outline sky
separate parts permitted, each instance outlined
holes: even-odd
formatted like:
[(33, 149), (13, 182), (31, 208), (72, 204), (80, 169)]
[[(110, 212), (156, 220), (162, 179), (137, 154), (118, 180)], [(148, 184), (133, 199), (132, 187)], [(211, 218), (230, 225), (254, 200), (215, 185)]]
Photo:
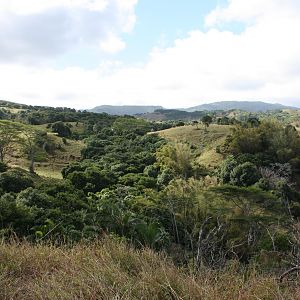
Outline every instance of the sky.
[(160, 105), (168, 108), (189, 107), (216, 101), (241, 100), (249, 101), (254, 100), (300, 106), (300, 0), (114, 0), (0, 0), (0, 99), (21, 103), (84, 109), (106, 104), (111, 105)]

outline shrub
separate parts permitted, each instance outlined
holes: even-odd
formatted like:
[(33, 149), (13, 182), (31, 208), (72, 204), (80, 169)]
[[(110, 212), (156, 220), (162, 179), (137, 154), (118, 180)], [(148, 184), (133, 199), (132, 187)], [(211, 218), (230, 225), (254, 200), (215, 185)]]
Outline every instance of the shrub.
[(167, 168), (163, 170), (161, 174), (158, 175), (157, 181), (157, 185), (160, 186), (164, 186), (168, 185), (171, 180), (175, 178), (175, 176), (174, 171), (168, 168)]
[(10, 170), (1, 174), (0, 175), (0, 188), (1, 188), (6, 192), (13, 192), (17, 193), (29, 187), (33, 187), (34, 186), (34, 182), (26, 172), (19, 170)]
[(53, 132), (57, 133), (59, 137), (70, 137), (72, 133), (70, 128), (62, 122), (60, 120), (59, 122), (55, 122), (51, 127)]
[(144, 170), (144, 174), (145, 174), (150, 177), (156, 178), (158, 176), (158, 172), (159, 170), (157, 166), (153, 165), (148, 165), (150, 166), (146, 166)]
[(230, 182), (230, 175), (233, 170), (238, 164), (234, 157), (233, 156), (229, 156), (223, 163), (218, 173), (218, 176), (221, 182), (225, 184)]
[(2, 162), (0, 162), (0, 173), (7, 171), (8, 168), (6, 164)]
[(254, 164), (249, 162), (246, 162), (246, 163), (239, 165), (233, 169), (231, 173), (230, 174), (230, 182), (235, 185), (242, 186), (249, 186), (254, 184), (260, 179), (260, 175), (258, 170)]

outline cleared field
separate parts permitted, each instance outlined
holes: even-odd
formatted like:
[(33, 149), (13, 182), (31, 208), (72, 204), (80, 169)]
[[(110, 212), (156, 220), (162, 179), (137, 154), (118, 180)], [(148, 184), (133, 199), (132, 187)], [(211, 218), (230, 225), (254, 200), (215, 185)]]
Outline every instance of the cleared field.
[[(84, 147), (84, 143), (81, 141), (68, 140), (66, 145), (62, 142), (62, 138), (48, 132), (48, 136), (52, 141), (54, 143), (61, 146), (61, 148), (56, 150), (52, 155), (46, 155), (44, 159), (35, 163), (35, 171), (38, 175), (51, 178), (62, 178), (61, 171), (67, 165), (72, 162), (78, 161), (81, 155), (81, 151)], [(24, 155), (20, 155), (20, 152), (17, 151), (14, 155), (8, 158), (8, 164), (13, 167), (19, 167), (28, 170), (29, 162)]]
[(224, 142), (232, 127), (232, 126), (221, 125), (217, 125), (213, 124), (205, 131), (204, 127), (200, 125), (198, 129), (196, 126), (184, 126), (180, 127), (172, 128), (158, 132), (159, 135), (172, 142), (187, 143), (192, 146), (199, 153), (198, 162), (203, 165), (209, 168), (214, 168), (219, 165), (223, 158), (221, 154), (216, 153), (216, 147)]

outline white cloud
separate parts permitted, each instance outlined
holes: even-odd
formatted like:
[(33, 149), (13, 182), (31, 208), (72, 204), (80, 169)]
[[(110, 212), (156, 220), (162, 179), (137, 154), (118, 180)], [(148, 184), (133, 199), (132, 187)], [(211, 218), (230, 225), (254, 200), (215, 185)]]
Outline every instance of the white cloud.
[(126, 44), (120, 39), (112, 34), (109, 34), (106, 40), (100, 42), (100, 48), (104, 51), (110, 53), (116, 53), (122, 50), (126, 47)]
[(33, 0), (2, 0), (0, 4), (0, 11), (11, 12), (19, 15), (23, 15), (40, 13), (49, 9), (57, 8), (61, 7), (72, 8), (82, 8), (91, 10), (96, 11), (102, 11), (106, 8), (108, 4), (108, 0), (53, 0), (49, 1)]
[[(28, 103), (83, 108), (103, 104), (158, 104), (168, 107), (185, 107), (218, 100), (267, 100), (300, 106), (300, 43), (298, 39), (300, 32), (300, 4), (298, 0), (231, 0), (227, 7), (215, 9), (206, 19), (210, 28), (207, 32), (196, 30), (189, 33), (186, 38), (176, 40), (173, 46), (168, 48), (154, 48), (149, 57), (149, 61), (143, 66), (127, 66), (119, 62), (106, 62), (94, 70), (85, 70), (81, 68), (68, 68), (61, 70), (13, 65), (0, 65), (1, 97)], [(236, 21), (245, 23), (245, 29), (240, 34), (222, 30), (222, 23)], [(105, 39), (101, 40), (103, 46), (107, 40), (106, 50), (113, 51), (124, 46), (118, 39), (109, 39), (110, 30), (107, 30)], [(135, 1), (116, 0), (115, 5), (123, 4), (125, 11), (129, 6), (131, 11)]]
[(225, 22), (242, 22), (247, 23), (256, 22), (265, 19), (272, 18), (275, 22), (277, 17), (288, 17), (290, 16), (299, 17), (300, 4), (299, 0), (250, 0), (252, 1), (244, 0), (229, 0), (229, 4), (225, 7), (221, 7), (219, 6), (214, 10), (206, 17), (205, 22), (207, 26), (211, 26)]
[(99, 50), (111, 52), (119, 51), (125, 48), (125, 44), (121, 37), (121, 33), (128, 33), (133, 29), (135, 22), (135, 13), (134, 9), (138, 0), (27, 0), (0, 0), (0, 61), (24, 63), (39, 63), (44, 62), (59, 55), (65, 54), (72, 49), (80, 47), (99, 47)]

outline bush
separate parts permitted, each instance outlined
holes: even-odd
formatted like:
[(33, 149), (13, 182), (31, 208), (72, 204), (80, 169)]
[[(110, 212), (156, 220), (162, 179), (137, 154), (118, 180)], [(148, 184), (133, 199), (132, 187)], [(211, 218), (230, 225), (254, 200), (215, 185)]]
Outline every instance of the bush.
[(157, 181), (157, 185), (162, 187), (168, 185), (171, 180), (175, 178), (175, 176), (174, 171), (168, 168), (166, 169), (164, 169), (161, 174), (158, 175)]
[(7, 171), (8, 167), (7, 166), (4, 162), (0, 162), (0, 173), (2, 173), (6, 171)]
[(34, 186), (34, 182), (26, 172), (19, 170), (10, 170), (1, 174), (0, 175), (0, 188), (1, 188), (6, 192), (13, 192), (17, 193), (29, 187), (33, 187)]
[(239, 165), (233, 169), (231, 173), (230, 174), (230, 183), (234, 185), (241, 186), (249, 186), (254, 184), (260, 179), (260, 175), (258, 169), (253, 163), (247, 162), (246, 163)]
[(57, 133), (59, 137), (70, 137), (72, 133), (70, 128), (62, 122), (60, 120), (59, 122), (55, 122), (51, 127), (53, 132)]
[(150, 177), (156, 178), (158, 175), (159, 170), (157, 166), (153, 165), (148, 165), (150, 166), (146, 166), (144, 170), (144, 174), (145, 174)]
[(230, 181), (230, 175), (233, 170), (238, 164), (234, 157), (233, 156), (229, 156), (223, 163), (218, 173), (218, 176), (220, 180), (223, 184), (229, 183)]

